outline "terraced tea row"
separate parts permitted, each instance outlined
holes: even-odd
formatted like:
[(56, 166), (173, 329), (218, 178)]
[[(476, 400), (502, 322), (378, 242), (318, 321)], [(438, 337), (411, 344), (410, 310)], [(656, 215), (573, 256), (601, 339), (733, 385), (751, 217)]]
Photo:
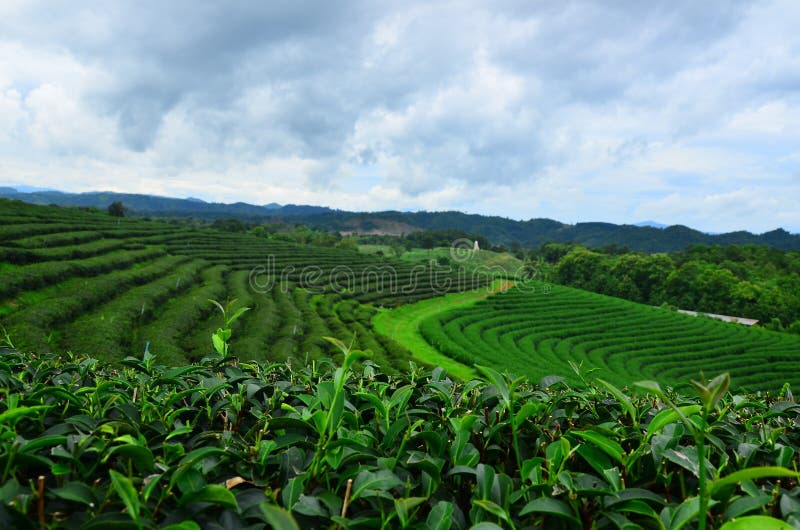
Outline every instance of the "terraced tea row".
[(436, 284), (440, 279), (403, 263), (394, 263), (342, 249), (314, 247), (242, 234), (231, 234), (134, 219), (114, 219), (104, 214), (34, 206), (0, 201), (0, 219), (14, 220), (0, 229), (0, 322), (18, 347), (35, 351), (88, 351), (105, 360), (117, 360), (149, 350), (173, 365), (199, 359), (211, 353), (209, 332), (219, 326), (220, 316), (209, 300), (239, 300), (238, 305), (252, 308), (236, 325), (241, 328), (231, 346), (241, 357), (256, 359), (317, 358), (335, 353), (321, 337), (331, 335), (353, 341), (355, 347), (374, 350), (375, 361), (387, 369), (407, 367), (408, 353), (390, 340), (373, 336), (370, 321), (376, 309), (361, 304), (393, 305), (434, 295), (442, 288), (453, 288), (456, 284)]
[(645, 377), (671, 384), (684, 383), (701, 371), (706, 373), (729, 372), (736, 387), (755, 390), (778, 389), (785, 381), (800, 387), (800, 376), (796, 369), (800, 360), (800, 337), (690, 316), (565, 287), (530, 284), (489, 298), (468, 307), (438, 313), (421, 321), (420, 334), (436, 349), (469, 366), (475, 363), (499, 367), (535, 378), (558, 375), (574, 380), (575, 375), (568, 362), (582, 364), (584, 370), (597, 369), (596, 376), (624, 385)]
[(133, 346), (133, 338), (137, 329), (142, 325), (160, 316), (165, 311), (168, 299), (185, 291), (198, 281), (202, 270), (208, 265), (200, 260), (193, 260), (179, 266), (166, 275), (144, 285), (127, 290), (107, 303), (93, 310), (82, 314), (79, 318), (65, 326), (60, 343), (61, 347), (77, 352), (84, 351), (98, 351), (98, 356), (106, 360), (115, 360), (123, 358), (133, 352), (140, 353)]
[(18, 266), (5, 263), (5, 267), (0, 270), (0, 300), (11, 297), (23, 291), (45, 288), (74, 277), (91, 278), (97, 275), (131, 266), (146, 260), (165, 255), (164, 250), (159, 247), (135, 251), (121, 250), (86, 259), (81, 259), (38, 263), (25, 266)]
[[(407, 368), (410, 354), (391, 339), (374, 335), (371, 328), (371, 320), (377, 310), (369, 306), (362, 305), (355, 300), (346, 300), (336, 295), (313, 294), (289, 284), (262, 294), (253, 291), (249, 285), (248, 271), (232, 271), (226, 279), (226, 291), (237, 300), (236, 307), (248, 307), (252, 308), (235, 324), (231, 352), (244, 359), (263, 360), (266, 351), (270, 360), (285, 360), (291, 357), (314, 359), (333, 356), (338, 352), (322, 337), (333, 336), (352, 344), (355, 348), (371, 350), (371, 360), (391, 372)], [(221, 320), (217, 311), (195, 326), (195, 330), (181, 345), (189, 360), (198, 360), (212, 352), (207, 332), (216, 328)], [(150, 350), (158, 353), (158, 342), (154, 341)], [(141, 341), (150, 336), (140, 332)]]
[(459, 276), (446, 269), (394, 261), (386, 261), (375, 257), (341, 249), (304, 245), (237, 235), (180, 234), (175, 236), (160, 237), (156, 240), (145, 238), (139, 240), (146, 243), (162, 242), (166, 244), (168, 252), (206, 259), (215, 264), (224, 264), (235, 270), (247, 269), (253, 271), (256, 284), (272, 287), (270, 281), (281, 283), (290, 282), (320, 293), (336, 293), (345, 298), (353, 298), (362, 303), (391, 306), (407, 303), (444, 293), (485, 285), (487, 278), (483, 276)]
[(3, 319), (3, 324), (19, 346), (36, 351), (40, 351), (54, 346), (52, 334), (83, 314), (92, 312), (115, 299), (119, 293), (123, 293), (134, 287), (148, 284), (161, 278), (174, 270), (179, 265), (187, 261), (186, 257), (162, 256), (138, 266), (99, 275), (90, 279), (77, 277), (66, 280), (50, 287), (28, 292), (15, 301), (15, 306), (5, 308), (7, 314)]

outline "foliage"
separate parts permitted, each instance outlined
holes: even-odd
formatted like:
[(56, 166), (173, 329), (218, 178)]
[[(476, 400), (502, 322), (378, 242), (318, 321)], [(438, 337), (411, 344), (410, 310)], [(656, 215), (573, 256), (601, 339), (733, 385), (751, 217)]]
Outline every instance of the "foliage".
[(684, 309), (758, 319), (778, 331), (800, 320), (800, 253), (760, 246), (710, 246), (696, 245), (674, 255), (658, 254), (646, 255), (637, 253), (607, 254), (589, 250), (579, 246), (547, 245), (537, 252), (554, 263), (557, 281), (563, 284), (651, 305), (667, 304)]
[[(665, 394), (657, 383), (649, 382), (639, 383), (638, 385), (655, 394), (668, 404), (681, 420), (684, 426), (693, 438), (696, 445), (698, 490), (697, 497), (698, 530), (705, 530), (707, 523), (707, 512), (711, 496), (711, 492), (708, 484), (706, 443), (711, 431), (709, 421), (711, 413), (715, 412), (720, 401), (728, 391), (730, 384), (730, 375), (726, 373), (716, 377), (710, 382), (706, 382), (704, 376), (702, 382), (692, 381), (700, 397), (700, 421), (696, 423), (688, 418), (681, 408), (672, 401)], [(788, 473), (784, 475), (784, 470), (775, 471), (771, 468), (765, 467), (746, 470), (753, 477), (762, 473), (766, 476), (774, 475), (781, 476), (794, 476)], [(730, 477), (724, 480), (730, 481)]]
[[(741, 527), (737, 520), (779, 529), (778, 519), (796, 526), (800, 521), (800, 489), (797, 484), (800, 409), (794, 402), (728, 394), (723, 384), (701, 383), (699, 401), (644, 382), (641, 386), (657, 396), (634, 395), (603, 382), (576, 389), (553, 377), (536, 385), (481, 367), (488, 380), (452, 381), (440, 368), (428, 373), (412, 364), (404, 375), (387, 376), (368, 360), (353, 364), (364, 355), (333, 339), (344, 355), (341, 366), (325, 360), (302, 365), (215, 359), (177, 368), (164, 367), (150, 351), (141, 358), (127, 358), (120, 369), (84, 357), (25, 354), (7, 350), (0, 355), (0, 474), (0, 527), (27, 528), (263, 528), (442, 528), (662, 528)], [(705, 490), (706, 508), (702, 508), (697, 492)]]
[(462, 268), (469, 273), (480, 271), (494, 276), (510, 278), (519, 278), (525, 274), (525, 263), (508, 252), (495, 252), (491, 250), (487, 250), (482, 247), (477, 253), (471, 252), (463, 256), (460, 256), (449, 246), (430, 249), (413, 249), (403, 252), (400, 257), (403, 261), (420, 262), (429, 262), (435, 259), (440, 266), (448, 266), (454, 269)]
[(237, 219), (217, 219), (211, 224), (211, 228), (225, 232), (244, 232), (248, 229), (243, 222)]
[(212, 335), (212, 344), (216, 352), (222, 360), (226, 360), (230, 354), (230, 339), (232, 335), (232, 331), (231, 327), (244, 313), (250, 309), (249, 307), (240, 307), (234, 313), (229, 315), (229, 311), (235, 306), (236, 299), (224, 306), (215, 300), (209, 300), (219, 309), (222, 314), (223, 320), (223, 326), (217, 329)]
[(115, 201), (108, 205), (107, 210), (109, 214), (113, 217), (125, 217), (127, 209), (121, 201)]

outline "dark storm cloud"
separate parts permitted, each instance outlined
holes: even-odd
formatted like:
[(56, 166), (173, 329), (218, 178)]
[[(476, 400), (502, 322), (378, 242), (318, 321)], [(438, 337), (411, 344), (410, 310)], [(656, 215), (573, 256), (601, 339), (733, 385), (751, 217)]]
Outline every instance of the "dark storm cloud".
[[(150, 146), (165, 114), (189, 95), (203, 105), (222, 108), (229, 106), (251, 83), (267, 83), (283, 86), (298, 84), (308, 92), (308, 84), (321, 72), (341, 69), (360, 30), (350, 31), (348, 24), (357, 23), (367, 10), (351, 3), (344, 4), (307, 2), (233, 2), (219, 3), (188, 1), (102, 4), (30, 8), (24, 14), (25, 24), (0, 22), (2, 34), (49, 42), (52, 47), (62, 46), (78, 59), (104, 69), (113, 77), (109, 86), (97, 87), (89, 96), (93, 104), (118, 118), (120, 134), (130, 148), (140, 150)], [(298, 135), (319, 134), (314, 128), (328, 128), (331, 124), (323, 118), (316, 124), (313, 115), (330, 114), (331, 106), (314, 94), (294, 93), (299, 112), (286, 111), (286, 121), (291, 133)], [(93, 19), (95, 27), (76, 27)]]

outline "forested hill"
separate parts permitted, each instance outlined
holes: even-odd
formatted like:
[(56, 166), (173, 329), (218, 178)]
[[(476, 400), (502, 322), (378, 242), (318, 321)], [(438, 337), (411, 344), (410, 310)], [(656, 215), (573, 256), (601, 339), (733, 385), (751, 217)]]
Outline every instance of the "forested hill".
[(40, 205), (76, 206), (105, 209), (111, 202), (120, 201), (127, 207), (130, 215), (144, 216), (196, 217), (208, 219), (227, 218), (254, 219), (277, 215), (295, 215), (312, 214), (331, 211), (330, 208), (314, 206), (281, 205), (273, 203), (266, 205), (256, 205), (240, 202), (230, 204), (209, 202), (194, 198), (175, 198), (151, 195), (109, 192), (69, 193), (51, 190), (43, 191), (21, 192), (12, 187), (0, 187), (0, 196)]
[(502, 217), (471, 214), (456, 211), (436, 212), (404, 212), (392, 211), (364, 213), (343, 211), (317, 206), (270, 204), (266, 205), (210, 203), (197, 199), (180, 199), (147, 195), (98, 192), (76, 194), (51, 191), (19, 192), (14, 188), (0, 187), (0, 196), (17, 199), (32, 203), (105, 208), (114, 201), (121, 201), (129, 210), (129, 215), (195, 217), (208, 219), (231, 218), (252, 221), (278, 220), (305, 224), (315, 228), (366, 233), (400, 234), (423, 229), (451, 229), (482, 235), (494, 244), (509, 245), (516, 242), (526, 247), (537, 247), (549, 242), (575, 242), (590, 247), (600, 247), (614, 245), (644, 252), (668, 252), (681, 251), (694, 244), (720, 245), (741, 244), (766, 245), (786, 250), (800, 250), (800, 236), (778, 229), (758, 235), (743, 231), (712, 235), (680, 225), (663, 228), (595, 222), (579, 223), (572, 225), (549, 219), (534, 218), (526, 221), (518, 221)]
[(780, 228), (763, 234), (740, 231), (723, 234), (709, 234), (681, 225), (675, 225), (663, 229), (646, 226), (624, 225), (599, 222), (586, 222), (572, 225), (549, 219), (535, 218), (523, 222), (496, 216), (486, 216), (453, 211), (443, 212), (384, 212), (360, 214), (337, 212), (329, 212), (310, 217), (304, 217), (304, 222), (314, 223), (318, 226), (341, 229), (360, 225), (367, 230), (383, 221), (399, 222), (422, 229), (455, 229), (482, 235), (495, 244), (509, 245), (515, 241), (526, 247), (538, 247), (548, 242), (579, 243), (588, 247), (602, 247), (613, 245), (646, 252), (670, 252), (681, 251), (694, 244), (719, 245), (745, 244), (764, 245), (785, 250), (800, 250), (800, 235), (790, 233)]

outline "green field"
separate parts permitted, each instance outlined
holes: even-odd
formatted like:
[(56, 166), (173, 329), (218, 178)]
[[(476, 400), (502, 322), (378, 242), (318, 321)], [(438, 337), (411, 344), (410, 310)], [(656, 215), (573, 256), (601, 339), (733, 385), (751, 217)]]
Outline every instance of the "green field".
[[(582, 363), (584, 370), (597, 369), (593, 375), (625, 386), (643, 377), (674, 385), (685, 384), (702, 371), (708, 374), (730, 372), (735, 387), (756, 390), (777, 390), (787, 381), (796, 388), (800, 387), (800, 375), (796, 369), (800, 360), (800, 337), (690, 316), (562, 286), (530, 283), (468, 305), (431, 312), (417, 322), (419, 333), (430, 347), (466, 365), (479, 364), (497, 367), (538, 380), (544, 376), (557, 375), (575, 381), (575, 374), (568, 362)], [(413, 313), (415, 305), (401, 310), (406, 313)], [(430, 302), (421, 302), (420, 308), (432, 307)], [(405, 342), (405, 335), (398, 333), (398, 340)], [(380, 322), (384, 330), (392, 324)]]
[[(788, 387), (772, 394), (730, 394), (725, 374), (683, 395), (644, 378), (680, 387), (703, 371), (711, 377), (730, 371), (734, 390), (777, 390), (786, 381), (797, 388), (800, 337), (697, 318), (566, 287), (481, 276), (477, 286), (453, 274), (442, 276), (429, 258), (400, 261), (334, 248), (299, 244), (172, 223), (111, 217), (105, 213), (0, 202), (0, 529), (102, 529), (299, 528), (488, 530), (533, 528), (576, 529), (779, 529), (800, 527), (799, 410)], [(247, 311), (228, 329), (210, 298)], [(569, 360), (582, 365), (585, 381), (570, 369)]]
[[(372, 352), (372, 361), (388, 371), (405, 369), (410, 359), (446, 368), (456, 378), (474, 377), (473, 364), (497, 366), (535, 379), (555, 374), (576, 380), (568, 361), (582, 363), (585, 370), (597, 368), (596, 375), (623, 385), (641, 377), (682, 385), (700, 372), (731, 372), (736, 386), (757, 390), (778, 388), (785, 382), (800, 385), (795, 367), (800, 356), (800, 337), (694, 318), (558, 285), (543, 293), (544, 284), (521, 284), (535, 287), (533, 294), (517, 288), (490, 298), (487, 288), (459, 293), (474, 285), (472, 273), (443, 275), (434, 258), (452, 256), (449, 248), (406, 252), (402, 261), (336, 248), (297, 244), (243, 233), (230, 233), (172, 223), (112, 217), (104, 213), (0, 201), (0, 323), (16, 347), (31, 351), (86, 352), (109, 362), (150, 350), (166, 363), (178, 365), (201, 359), (212, 351), (208, 333), (218, 327), (222, 316), (208, 300), (237, 301), (237, 306), (251, 308), (235, 326), (231, 350), (245, 360), (319, 359), (337, 353), (322, 337), (334, 336)], [(517, 265), (514, 257), (483, 250), (458, 262), (472, 266)]]
[(221, 315), (208, 300), (237, 301), (237, 306), (251, 308), (237, 324), (232, 350), (245, 359), (315, 359), (336, 353), (322, 338), (331, 335), (373, 352), (373, 360), (387, 370), (406, 368), (410, 354), (391, 340), (371, 332), (371, 318), (382, 307), (392, 307), (472, 286), (454, 276), (417, 263), (390, 260), (338, 248), (303, 245), (241, 233), (229, 233), (178, 224), (127, 218), (114, 218), (105, 213), (31, 205), (2, 199), (0, 213), (0, 322), (16, 347), (29, 351), (86, 352), (106, 361), (120, 360), (128, 355), (141, 355), (147, 348), (163, 361), (177, 365), (200, 359), (212, 351), (208, 333), (220, 325)]

